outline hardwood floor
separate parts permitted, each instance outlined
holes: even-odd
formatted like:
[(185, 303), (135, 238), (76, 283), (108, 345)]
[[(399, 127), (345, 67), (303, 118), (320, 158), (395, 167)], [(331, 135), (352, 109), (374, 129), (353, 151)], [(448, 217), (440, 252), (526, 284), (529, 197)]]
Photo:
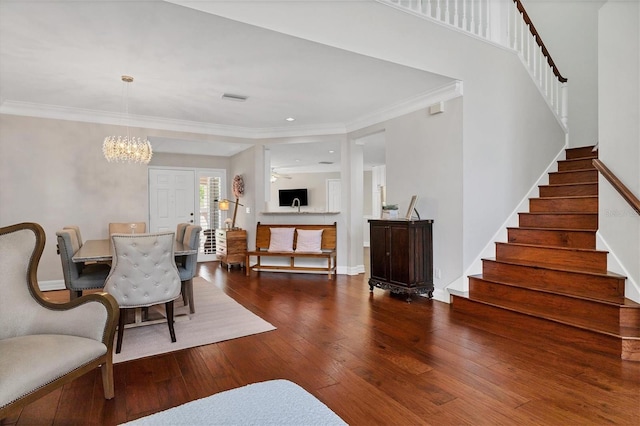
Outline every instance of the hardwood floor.
[[(325, 276), (265, 272), (245, 277), (243, 270), (220, 268), (216, 262), (199, 265), (199, 275), (215, 284), (241, 304), (277, 327), (275, 331), (116, 365), (114, 370), (116, 398), (104, 401), (99, 371), (85, 376), (26, 407), (19, 416), (5, 420), (5, 424), (118, 424), (219, 392), (254, 382), (283, 378), (295, 382), (313, 394), (351, 425), (417, 425), (421, 424), (490, 425), (502, 424), (541, 425), (638, 424), (640, 416), (640, 364), (602, 355), (585, 353), (573, 347), (559, 344), (532, 330), (525, 330), (529, 343), (523, 344), (511, 339), (498, 326), (486, 332), (478, 321), (453, 311), (448, 304), (416, 297), (410, 304), (377, 288), (370, 295), (365, 276), (339, 276), (331, 282)], [(65, 292), (52, 292), (50, 297), (62, 300), (67, 296)]]

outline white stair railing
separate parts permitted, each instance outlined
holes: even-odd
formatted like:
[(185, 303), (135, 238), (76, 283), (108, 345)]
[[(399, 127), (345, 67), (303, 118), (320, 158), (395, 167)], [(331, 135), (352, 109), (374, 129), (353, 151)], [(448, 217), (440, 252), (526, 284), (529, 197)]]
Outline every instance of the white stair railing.
[(376, 0), (381, 3), (389, 5), (427, 19), (433, 20), (487, 41), (515, 50), (559, 121), (567, 128), (568, 94), (567, 80), (560, 73), (520, 0)]

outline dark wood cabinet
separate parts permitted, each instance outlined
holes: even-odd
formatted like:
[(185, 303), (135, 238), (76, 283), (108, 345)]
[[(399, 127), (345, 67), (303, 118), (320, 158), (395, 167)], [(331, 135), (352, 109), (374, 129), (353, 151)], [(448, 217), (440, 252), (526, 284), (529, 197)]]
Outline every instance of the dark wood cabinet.
[(412, 294), (428, 294), (430, 299), (433, 294), (433, 263), (432, 230), (433, 220), (369, 220), (370, 228), (370, 262), (371, 276), (369, 280), (370, 292), (375, 287), (389, 290), (395, 293), (406, 293), (410, 302)]

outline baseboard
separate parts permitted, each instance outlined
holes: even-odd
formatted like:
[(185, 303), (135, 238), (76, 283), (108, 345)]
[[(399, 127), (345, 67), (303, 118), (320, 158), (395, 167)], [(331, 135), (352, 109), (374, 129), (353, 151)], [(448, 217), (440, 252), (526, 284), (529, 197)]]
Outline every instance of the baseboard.
[(445, 289), (443, 289), (435, 288), (433, 292), (433, 299), (442, 302), (446, 303), (450, 303), (450, 296), (449, 292)]
[(41, 291), (46, 291), (63, 290), (66, 288), (65, 285), (64, 280), (49, 280), (47, 281), (39, 281), (38, 284)]
[(365, 266), (363, 265), (355, 265), (357, 266), (350, 267), (342, 266), (344, 267), (338, 266), (337, 270), (338, 274), (354, 275), (358, 275), (364, 273), (365, 273)]

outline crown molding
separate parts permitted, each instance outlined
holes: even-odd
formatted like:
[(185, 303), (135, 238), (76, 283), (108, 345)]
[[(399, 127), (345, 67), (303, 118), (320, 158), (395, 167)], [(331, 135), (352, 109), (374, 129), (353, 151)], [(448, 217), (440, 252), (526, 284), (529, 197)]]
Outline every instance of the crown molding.
[(361, 117), (351, 122), (346, 125), (347, 131), (351, 132), (395, 118), (413, 112), (426, 108), (435, 103), (442, 101), (447, 101), (463, 95), (463, 86), (462, 81), (456, 80), (444, 86), (415, 96)]
[(434, 103), (451, 99), (462, 95), (462, 81), (454, 81), (453, 83), (413, 97), (361, 117), (347, 123), (332, 123), (304, 126), (293, 126), (266, 128), (251, 128), (163, 118), (109, 112), (86, 109), (65, 107), (8, 100), (4, 100), (0, 105), (0, 114), (15, 115), (71, 121), (135, 127), (249, 139), (262, 139), (284, 137), (296, 137), (344, 134), (425, 108)]

